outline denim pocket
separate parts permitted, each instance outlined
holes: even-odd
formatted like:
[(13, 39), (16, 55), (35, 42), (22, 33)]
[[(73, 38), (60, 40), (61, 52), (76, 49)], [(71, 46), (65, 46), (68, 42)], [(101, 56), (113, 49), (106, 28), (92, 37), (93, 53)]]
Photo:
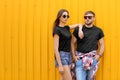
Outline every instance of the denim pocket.
[(75, 62), (76, 66), (77, 67), (82, 66), (82, 59), (81, 59), (79, 60), (78, 60)]
[(97, 63), (98, 61), (98, 59), (97, 61), (94, 57), (93, 60), (94, 61)]
[(97, 63), (99, 61), (94, 58), (93, 59), (93, 68)]

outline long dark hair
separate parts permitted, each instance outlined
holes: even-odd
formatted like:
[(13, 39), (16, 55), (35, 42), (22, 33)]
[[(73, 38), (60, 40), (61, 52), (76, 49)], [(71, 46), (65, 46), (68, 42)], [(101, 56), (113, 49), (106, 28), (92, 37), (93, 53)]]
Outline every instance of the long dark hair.
[(59, 20), (60, 17), (62, 16), (63, 12), (67, 12), (69, 14), (68, 10), (64, 9), (60, 9), (55, 20), (53, 24), (53, 32), (56, 26), (57, 27), (58, 26), (60, 21)]

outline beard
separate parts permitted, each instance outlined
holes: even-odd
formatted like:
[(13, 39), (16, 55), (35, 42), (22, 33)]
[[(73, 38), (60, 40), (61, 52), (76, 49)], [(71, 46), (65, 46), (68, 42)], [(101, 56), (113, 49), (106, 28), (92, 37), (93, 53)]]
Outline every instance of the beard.
[(87, 22), (89, 23), (85, 22), (85, 24), (89, 26), (90, 24), (91, 26), (92, 22)]

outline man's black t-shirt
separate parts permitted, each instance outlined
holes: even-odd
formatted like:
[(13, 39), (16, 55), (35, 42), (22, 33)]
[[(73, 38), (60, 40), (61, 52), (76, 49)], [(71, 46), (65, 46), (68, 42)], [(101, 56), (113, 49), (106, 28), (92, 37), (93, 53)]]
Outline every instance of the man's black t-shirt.
[(78, 52), (87, 53), (91, 51), (99, 49), (98, 48), (98, 43), (99, 39), (100, 39), (105, 36), (104, 35), (103, 31), (99, 28), (95, 26), (94, 26), (90, 28), (88, 28), (84, 25), (82, 29), (82, 30), (84, 34), (84, 38), (82, 39), (81, 40), (78, 36), (78, 32), (79, 28), (78, 27), (74, 30), (73, 34), (77, 39), (77, 50)]
[(53, 37), (55, 33), (56, 34), (59, 36), (59, 51), (61, 51), (70, 52), (70, 48), (71, 44), (70, 46), (71, 42), (71, 35), (69, 26), (62, 27), (59, 26), (55, 27), (55, 28), (53, 32)]

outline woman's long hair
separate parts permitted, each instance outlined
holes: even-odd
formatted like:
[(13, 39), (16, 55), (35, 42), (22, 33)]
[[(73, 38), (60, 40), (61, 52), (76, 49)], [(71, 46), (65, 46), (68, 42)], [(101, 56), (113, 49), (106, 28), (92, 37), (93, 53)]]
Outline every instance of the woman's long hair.
[(55, 20), (53, 24), (53, 32), (56, 26), (57, 27), (58, 26), (60, 21), (59, 20), (60, 17), (62, 16), (63, 12), (67, 12), (69, 15), (69, 12), (65, 9), (60, 9)]

